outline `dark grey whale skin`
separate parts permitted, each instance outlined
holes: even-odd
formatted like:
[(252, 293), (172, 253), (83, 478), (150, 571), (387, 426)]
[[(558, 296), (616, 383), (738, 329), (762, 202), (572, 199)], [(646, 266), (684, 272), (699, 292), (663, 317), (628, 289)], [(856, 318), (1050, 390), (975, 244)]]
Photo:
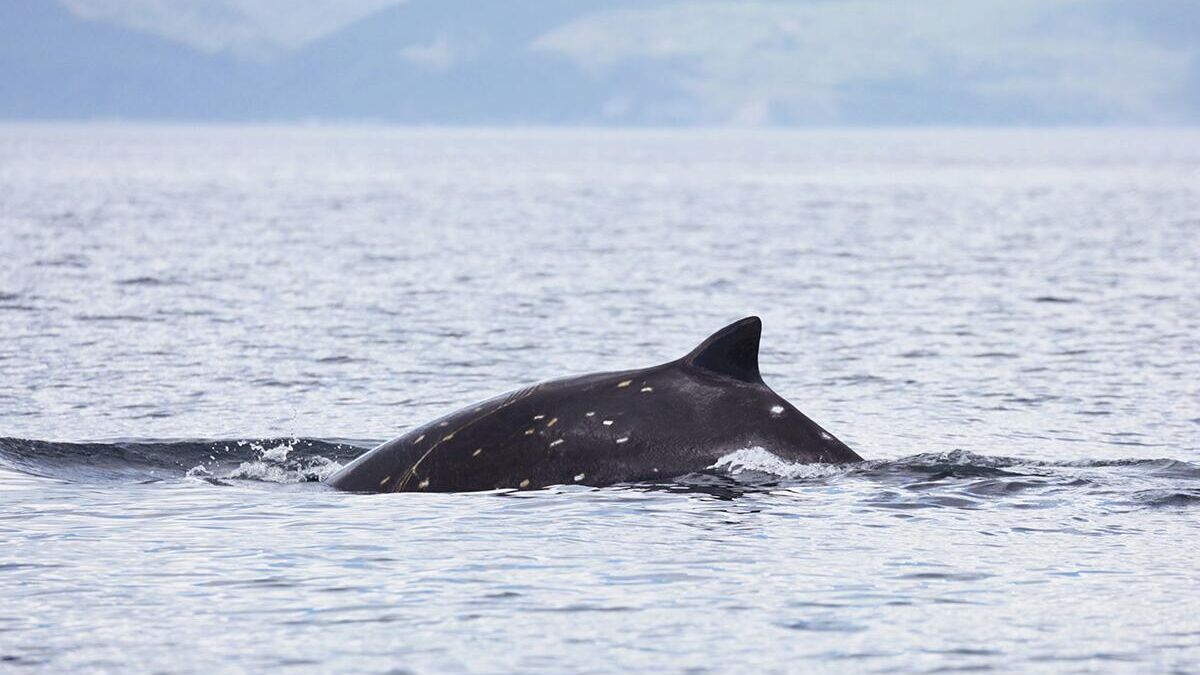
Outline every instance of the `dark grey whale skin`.
[(748, 317), (723, 328), (682, 359), (649, 368), (579, 376), (545, 382), (470, 406), (412, 430), (369, 451), (327, 479), (328, 484), (340, 490), (364, 492), (461, 492), (511, 488), (532, 489), (559, 484), (602, 486), (628, 482), (660, 481), (709, 468), (721, 457), (737, 449), (758, 446), (786, 460), (801, 463), (842, 463), (862, 461), (854, 451), (812, 421), (763, 383), (757, 364), (761, 322), (757, 317)]

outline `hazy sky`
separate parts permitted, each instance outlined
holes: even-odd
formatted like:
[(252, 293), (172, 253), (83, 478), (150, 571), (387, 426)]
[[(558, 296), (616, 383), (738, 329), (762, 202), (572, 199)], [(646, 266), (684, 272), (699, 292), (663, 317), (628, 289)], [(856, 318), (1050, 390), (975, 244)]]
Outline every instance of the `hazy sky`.
[[(798, 124), (1066, 124), (1075, 123), (1190, 124), (1200, 121), (1200, 3), (1187, 0), (805, 0), (762, 2), (686, 2), (563, 0), (59, 0), (54, 14), (43, 8), (50, 0), (5, 0), (0, 39), (20, 31), (72, 34), (46, 64), (46, 48), (30, 38), (0, 48), (0, 116), (13, 117), (363, 118), (425, 123)], [(196, 83), (181, 90), (180, 79)]]

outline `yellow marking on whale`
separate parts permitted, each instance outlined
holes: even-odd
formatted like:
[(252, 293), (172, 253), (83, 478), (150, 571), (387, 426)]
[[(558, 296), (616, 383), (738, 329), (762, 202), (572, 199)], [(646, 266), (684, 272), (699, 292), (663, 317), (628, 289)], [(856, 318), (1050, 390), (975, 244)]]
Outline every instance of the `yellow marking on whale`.
[(619, 382), (617, 385), (618, 388), (623, 388), (627, 387), (631, 385), (633, 381), (631, 380), (626, 380)]
[[(542, 386), (538, 384), (512, 393), (499, 405), (488, 413), (471, 419), (452, 431), (451, 435), (455, 434), (488, 417), (535, 393)], [(393, 491), (398, 492), (403, 491), (409, 481), (417, 475), (418, 468), (429, 455), (440, 446), (443, 441), (437, 441), (429, 447), (421, 457), (414, 463), (397, 483)], [(423, 439), (426, 435), (422, 434), (415, 443)]]

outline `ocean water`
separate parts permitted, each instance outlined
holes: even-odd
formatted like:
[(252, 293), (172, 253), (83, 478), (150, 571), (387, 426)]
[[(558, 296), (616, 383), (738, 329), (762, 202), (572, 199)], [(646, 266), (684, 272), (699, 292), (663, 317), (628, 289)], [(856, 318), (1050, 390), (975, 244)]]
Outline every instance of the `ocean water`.
[[(906, 671), (1195, 672), (1200, 666), (1200, 131), (1189, 130), (643, 131), (0, 125), (0, 671), (713, 672)], [(552, 376), (650, 365), (680, 356), (718, 327), (750, 313), (764, 318), (761, 369), (772, 387), (868, 459), (851, 467), (787, 465), (763, 449), (743, 449), (704, 472), (651, 485), (461, 494), (353, 495), (328, 490), (318, 480), (377, 442), (462, 405)]]

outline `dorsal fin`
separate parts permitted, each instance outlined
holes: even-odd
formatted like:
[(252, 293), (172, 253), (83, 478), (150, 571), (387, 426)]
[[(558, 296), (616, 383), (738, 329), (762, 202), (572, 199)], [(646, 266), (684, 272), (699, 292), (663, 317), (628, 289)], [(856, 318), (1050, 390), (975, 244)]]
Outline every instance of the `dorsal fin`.
[(758, 354), (762, 323), (758, 317), (752, 316), (735, 322), (716, 332), (683, 359), (684, 363), (722, 375), (753, 383), (762, 382), (758, 364)]

